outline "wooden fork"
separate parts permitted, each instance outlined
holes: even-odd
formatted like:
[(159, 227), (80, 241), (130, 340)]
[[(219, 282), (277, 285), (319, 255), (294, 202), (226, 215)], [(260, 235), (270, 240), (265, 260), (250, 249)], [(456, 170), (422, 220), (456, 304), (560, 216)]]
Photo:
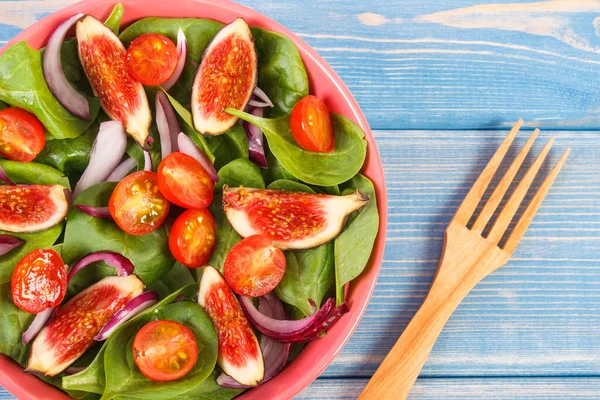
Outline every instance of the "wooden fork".
[(450, 222), (445, 232), (442, 255), (429, 292), (423, 303), (399, 339), (358, 398), (379, 400), (388, 399), (398, 400), (407, 398), (435, 342), (447, 321), (460, 302), (477, 283), (507, 262), (514, 251), (570, 153), (570, 147), (566, 150), (539, 188), (501, 248), (499, 244), (549, 151), (554, 139), (549, 140), (522, 179), (500, 212), (486, 237), (481, 235), (511, 184), (540, 131), (535, 130), (506, 172), (480, 212), (471, 228), (467, 226), (493, 177), (521, 126), (523, 120), (518, 120), (471, 188)]

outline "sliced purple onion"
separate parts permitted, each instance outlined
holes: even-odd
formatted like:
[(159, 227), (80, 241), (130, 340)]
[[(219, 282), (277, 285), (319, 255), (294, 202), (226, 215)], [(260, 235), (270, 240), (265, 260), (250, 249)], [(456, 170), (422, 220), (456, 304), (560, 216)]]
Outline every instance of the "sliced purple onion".
[(163, 91), (159, 91), (156, 96), (156, 121), (160, 137), (161, 147), (161, 157), (164, 158), (173, 151), (177, 151), (178, 149), (177, 139), (180, 129), (175, 112), (171, 104)]
[(213, 182), (218, 182), (219, 178), (216, 170), (204, 152), (202, 152), (188, 136), (181, 132), (178, 136), (177, 142), (180, 151), (192, 157), (198, 161), (203, 167), (210, 177)]
[(68, 375), (73, 375), (78, 373), (84, 370), (86, 368), (82, 367), (75, 367), (71, 366), (64, 370), (64, 372)]
[(112, 219), (110, 212), (108, 207), (97, 207), (81, 204), (77, 204), (74, 206), (86, 214), (96, 218)]
[(145, 150), (143, 150), (144, 154), (144, 170), (148, 171), (152, 171), (153, 170), (152, 161), (149, 151)]
[(81, 192), (89, 187), (106, 180), (114, 169), (118, 166), (124, 155), (126, 150), (127, 140), (125, 129), (120, 121), (106, 121), (101, 124), (98, 134), (94, 142), (90, 155), (90, 160), (88, 165), (76, 186), (72, 197), (76, 199)]
[(133, 298), (121, 309), (114, 314), (94, 338), (97, 341), (102, 341), (108, 338), (108, 336), (124, 323), (138, 314), (157, 303), (158, 299), (158, 294), (152, 290), (148, 292), (145, 292)]
[[(264, 378), (261, 384), (267, 382), (278, 374), (284, 367), (287, 361), (292, 343), (284, 343), (278, 342), (263, 334), (260, 340), (260, 347), (263, 354), (265, 369), (264, 374)], [(285, 311), (281, 302), (274, 294), (269, 293), (259, 299), (259, 311), (266, 316), (279, 320), (285, 320)], [(228, 387), (245, 389), (250, 387), (241, 384), (224, 372), (217, 379), (217, 383), (222, 386)]]
[(2, 167), (0, 167), (0, 179), (8, 185), (12, 186), (16, 186), (16, 184), (8, 178), (8, 177)]
[(177, 35), (177, 42), (178, 62), (176, 66), (175, 70), (170, 78), (166, 82), (161, 85), (164, 90), (168, 90), (176, 83), (184, 69), (187, 58), (188, 49), (188, 45), (187, 40), (183, 31), (179, 28)]
[(73, 277), (79, 270), (92, 263), (99, 261), (103, 261), (110, 266), (114, 267), (116, 269), (119, 276), (127, 276), (133, 273), (135, 267), (128, 258), (118, 253), (110, 251), (101, 251), (97, 252), (91, 253), (81, 259), (76, 263), (68, 274), (67, 281), (70, 282)]
[(340, 307), (335, 308), (335, 300), (332, 298), (328, 299), (318, 311), (312, 315), (299, 320), (291, 321), (285, 321), (279, 320), (266, 316), (256, 309), (249, 298), (241, 296), (240, 303), (247, 317), (257, 330), (279, 342), (304, 342), (309, 341), (316, 337), (326, 328), (338, 319), (348, 310), (347, 306), (344, 302)]
[(55, 309), (56, 308), (52, 307), (45, 310), (37, 314), (28, 328), (22, 335), (22, 344), (28, 344), (36, 336), (46, 323), (52, 316)]
[(15, 236), (9, 235), (0, 235), (0, 256), (7, 254), (10, 251), (24, 243), (25, 241)]
[[(264, 149), (264, 136), (262, 130), (256, 126), (245, 121), (243, 125), (248, 138), (249, 154), (249, 159), (262, 168), (266, 168), (268, 167)], [(251, 114), (263, 118), (263, 108), (254, 108), (251, 112)]]
[(254, 90), (253, 94), (258, 98), (258, 100), (254, 99), (251, 99), (248, 103), (249, 106), (261, 108), (268, 107), (274, 107), (274, 105), (265, 92), (257, 86)]
[(130, 171), (134, 169), (137, 165), (136, 161), (132, 158), (128, 158), (116, 167), (106, 180), (108, 182), (117, 182), (121, 180), (128, 175)]
[(58, 26), (49, 38), (44, 54), (43, 61), (43, 71), (46, 82), (51, 92), (61, 104), (72, 114), (82, 119), (87, 120), (91, 119), (89, 108), (89, 104), (87, 98), (79, 92), (70, 84), (65, 75), (62, 67), (61, 58), (61, 48), (65, 37), (67, 33), (84, 15), (80, 13), (68, 19)]

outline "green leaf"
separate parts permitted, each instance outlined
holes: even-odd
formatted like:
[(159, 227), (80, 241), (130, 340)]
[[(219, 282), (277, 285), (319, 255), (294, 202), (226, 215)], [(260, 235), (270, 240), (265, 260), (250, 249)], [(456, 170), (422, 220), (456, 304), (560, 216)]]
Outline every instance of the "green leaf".
[(268, 168), (266, 169), (261, 169), (261, 172), (266, 183), (270, 183), (282, 179), (290, 181), (297, 181), (297, 178), (293, 176), (290, 172), (286, 170), (272, 153), (273, 152), (268, 151), (266, 155)]
[(215, 157), (214, 164), (215, 168), (218, 170), (235, 159), (242, 158), (248, 159), (249, 155), (248, 150), (248, 142), (247, 135), (241, 123), (238, 123), (222, 135), (205, 137), (206, 142), (209, 148)]
[(312, 188), (299, 182), (284, 179), (280, 179), (273, 182), (268, 185), (267, 189), (278, 190), (282, 190), (300, 192), (313, 193), (314, 195), (315, 191)]
[(106, 383), (104, 369), (104, 358), (107, 342), (105, 341), (97, 355), (87, 368), (80, 372), (72, 375), (63, 377), (62, 380), (62, 387), (69, 390), (73, 390), (103, 394)]
[[(153, 140), (152, 145), (148, 146), (148, 150), (152, 161), (152, 167), (155, 172), (162, 159), (160, 136), (156, 124), (152, 124), (149, 130), (149, 135)], [(143, 170), (145, 163), (144, 149), (129, 135), (128, 135), (126, 152), (130, 157), (136, 161), (138, 170)]]
[(259, 127), (265, 135), (271, 151), (286, 170), (300, 180), (310, 184), (322, 186), (330, 186), (337, 185), (348, 180), (358, 173), (364, 162), (366, 155), (367, 143), (364, 139), (364, 133), (359, 127), (343, 116), (331, 113), (334, 128), (335, 140), (335, 151), (331, 153), (320, 153), (307, 151), (298, 146), (291, 133), (289, 122), (289, 115), (275, 119), (260, 118), (234, 109), (229, 108), (225, 111)]
[(189, 400), (229, 400), (243, 392), (245, 389), (234, 389), (218, 385), (216, 381), (218, 375), (217, 371), (213, 371), (202, 383), (191, 390), (185, 393), (182, 397)]
[(368, 263), (379, 228), (379, 217), (375, 191), (372, 182), (367, 178), (359, 174), (341, 186), (342, 189), (357, 189), (370, 199), (368, 204), (357, 212), (350, 215), (347, 220), (343, 232), (334, 240), (335, 268), (336, 291), (337, 305), (341, 304), (344, 295), (343, 290), (344, 285), (358, 276), (364, 269)]
[(222, 203), (221, 187), (224, 183), (231, 187), (242, 186), (256, 188), (266, 188), (258, 167), (250, 161), (245, 159), (237, 159), (224, 166), (219, 172), (219, 178), (218, 187), (215, 187), (215, 195), (212, 204), (208, 207), (215, 220), (216, 228), (216, 241), (215, 248), (208, 263), (222, 272), (225, 258), (232, 247), (242, 239), (233, 228), (229, 222), (223, 210)]
[(254, 27), (251, 31), (255, 40), (255, 45), (259, 58), (258, 85), (269, 97), (274, 104), (274, 108), (265, 108), (267, 116), (273, 118), (283, 116), (291, 112), (296, 103), (302, 98), (309, 94), (309, 83), (307, 73), (298, 50), (293, 42), (287, 37), (281, 34), (263, 29)]
[[(68, 217), (65, 232), (63, 255), (64, 262), (70, 265), (91, 252), (106, 250), (118, 252), (130, 259), (135, 266), (135, 272), (148, 286), (162, 278), (175, 264), (168, 247), (168, 227), (164, 224), (152, 233), (140, 236), (129, 235), (120, 229), (113, 221), (90, 216), (73, 207)], [(94, 206), (106, 206), (116, 184), (112, 182), (104, 182), (91, 187), (82, 192), (75, 201), (75, 204), (84, 204)], [(96, 267), (88, 266), (85, 274), (77, 274), (70, 284), (70, 292), (76, 292), (108, 275), (114, 275), (114, 269), (101, 264)]]
[[(0, 257), (0, 285), (10, 281), (15, 266), (25, 255), (34, 250), (38, 249), (51, 247), (59, 237), (65, 224), (61, 223), (47, 230), (33, 233), (16, 233), (0, 231), (0, 234), (6, 234), (15, 236), (23, 239), (25, 243), (6, 254)], [(33, 184), (59, 184), (69, 188), (69, 183), (67, 178), (60, 172), (48, 166), (34, 162), (28, 163), (24, 163), (6, 160), (0, 160), (0, 165), (10, 179), (16, 183)]]
[[(109, 399), (119, 395), (126, 395), (141, 399), (168, 399), (175, 398), (191, 390), (203, 382), (210, 374), (216, 365), (218, 345), (217, 333), (209, 316), (196, 302), (184, 301), (176, 303), (162, 305), (151, 312), (144, 312), (115, 332), (108, 340), (104, 358), (106, 381), (106, 387), (102, 399)], [(164, 319), (179, 322), (191, 329), (195, 336), (199, 351), (198, 358), (192, 370), (183, 377), (177, 380), (168, 382), (161, 382), (150, 380), (141, 373), (134, 363), (131, 350), (131, 344), (136, 334), (146, 323), (158, 319)]]
[(42, 52), (31, 48), (24, 42), (19, 42), (7, 49), (5, 53), (0, 56), (0, 101), (4, 101), (12, 106), (17, 106), (36, 115), (50, 134), (57, 139), (73, 138), (79, 136), (87, 129), (98, 114), (99, 104), (98, 99), (90, 99), (90, 112), (92, 116), (92, 121), (86, 121), (78, 118), (69, 113), (58, 101), (50, 91), (45, 80), (42, 68)]
[(124, 8), (122, 3), (116, 4), (108, 18), (104, 24), (112, 30), (117, 35), (119, 34), (119, 30), (120, 26), (124, 13)]
[(22, 345), (22, 335), (33, 319), (35, 315), (23, 311), (14, 305), (12, 300), (11, 287), (10, 283), (0, 284), (0, 325), (3, 329), (0, 329), (0, 353), (4, 354), (11, 357), (21, 365), (25, 364), (28, 354), (28, 346)]

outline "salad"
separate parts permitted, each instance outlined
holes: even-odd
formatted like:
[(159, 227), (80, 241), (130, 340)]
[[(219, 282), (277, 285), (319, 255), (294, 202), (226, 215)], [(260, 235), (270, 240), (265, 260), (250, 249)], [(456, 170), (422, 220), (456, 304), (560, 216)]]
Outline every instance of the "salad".
[(248, 25), (242, 17), (224, 23), (202, 18), (144, 18), (121, 30), (124, 8), (118, 3), (106, 22), (78, 13), (57, 26), (44, 49), (36, 50), (19, 41), (0, 55), (0, 181), (0, 289), (0, 351), (25, 367), (25, 371), (67, 392), (72, 398), (201, 398), (230, 399), (271, 379), (284, 369), (309, 341), (323, 335), (350, 307), (344, 300), (346, 286), (366, 268), (377, 235), (379, 219), (373, 183), (360, 173), (368, 148), (362, 130), (344, 116), (329, 112), (326, 101), (310, 94), (309, 79), (298, 50), (287, 36)]

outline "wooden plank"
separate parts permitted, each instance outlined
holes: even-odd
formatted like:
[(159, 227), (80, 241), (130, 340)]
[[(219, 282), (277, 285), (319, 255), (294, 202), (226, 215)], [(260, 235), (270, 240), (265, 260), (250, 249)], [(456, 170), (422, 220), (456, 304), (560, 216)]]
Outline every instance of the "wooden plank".
[[(513, 379), (491, 378), (465, 378), (463, 379), (418, 379), (408, 399), (412, 400), (479, 400), (483, 399), (498, 400), (534, 400), (597, 399), (600, 391), (600, 378), (519, 378)], [(298, 400), (355, 399), (366, 384), (367, 379), (322, 379), (316, 381), (294, 399)]]
[[(484, 1), (451, 0), (424, 2), (405, 0), (391, 0), (383, 2), (334, 0), (280, 1), (246, 0), (241, 2), (278, 21), (297, 33), (320, 53), (337, 71), (355, 95), (374, 129), (478, 129), (508, 126), (521, 116), (527, 125), (567, 129), (596, 129), (600, 121), (600, 82), (597, 78), (600, 50), (598, 42), (600, 3), (594, 0), (571, 2), (560, 0), (510, 2), (506, 0), (494, 5)], [(0, 41), (7, 40), (38, 18), (77, 0), (27, 0), (15, 2), (4, 2), (0, 11)]]
[[(510, 262), (486, 279), (471, 292), (450, 319), (423, 370), (425, 376), (575, 375), (600, 373), (600, 258), (598, 252), (600, 245), (600, 134), (592, 132), (554, 132), (557, 140), (544, 169), (552, 166), (567, 145), (573, 146), (573, 153)], [(471, 184), (504, 137), (504, 132), (447, 131), (443, 132), (411, 131), (376, 131), (376, 137), (384, 162), (389, 198), (389, 221), (388, 240), (380, 277), (367, 312), (347, 346), (324, 373), (326, 377), (370, 376), (401, 333), (427, 293), (440, 253), (444, 229)], [(542, 131), (532, 151), (534, 157), (549, 136), (549, 131)], [(529, 135), (523, 132), (513, 145), (512, 157)]]

